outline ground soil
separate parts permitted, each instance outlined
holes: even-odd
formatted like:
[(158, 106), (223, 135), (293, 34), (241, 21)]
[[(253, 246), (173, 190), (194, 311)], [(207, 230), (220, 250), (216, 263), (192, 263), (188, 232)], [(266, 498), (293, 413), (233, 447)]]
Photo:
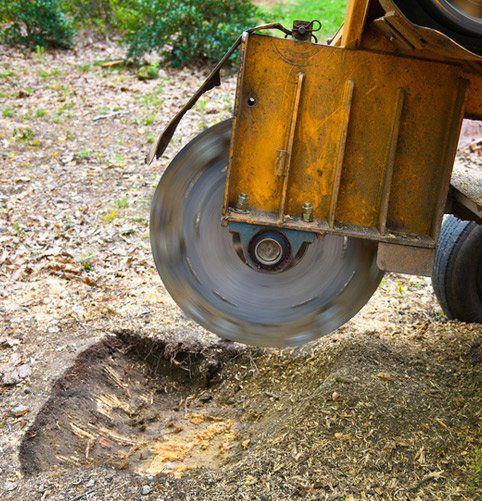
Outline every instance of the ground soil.
[[(143, 162), (149, 141), (203, 79), (205, 71), (161, 69), (159, 80), (139, 81), (134, 70), (93, 63), (123, 55), (115, 45), (84, 40), (71, 52), (33, 54), (5, 48), (0, 55), (1, 160), (0, 190), (0, 490), (4, 499), (255, 499), (318, 498), (476, 499), (478, 482), (473, 466), (480, 443), (480, 410), (482, 406), (482, 326), (448, 322), (437, 305), (429, 279), (388, 274), (370, 302), (354, 319), (331, 335), (303, 348), (286, 350), (255, 349), (221, 341), (184, 316), (165, 291), (152, 263), (148, 241), (148, 211), (153, 189), (172, 155), (200, 130), (230, 115), (234, 99), (235, 76), (225, 75), (223, 86), (189, 112), (161, 161), (147, 167)], [(473, 140), (458, 157), (465, 165), (480, 166), (480, 151)]]

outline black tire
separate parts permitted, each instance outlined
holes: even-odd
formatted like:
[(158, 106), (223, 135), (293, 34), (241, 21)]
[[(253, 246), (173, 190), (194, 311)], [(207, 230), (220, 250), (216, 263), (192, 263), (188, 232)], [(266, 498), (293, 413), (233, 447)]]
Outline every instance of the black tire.
[(482, 226), (474, 222), (462, 221), (452, 216), (448, 216), (443, 224), (436, 253), (432, 277), (433, 287), (438, 300), (444, 312), (449, 319), (456, 319), (466, 322), (473, 322), (482, 323)]
[(467, 49), (478, 55), (482, 55), (482, 39), (480, 35), (472, 33), (470, 29), (468, 32), (465, 26), (460, 27), (460, 22), (455, 24), (447, 21), (447, 16), (440, 16), (441, 13), (439, 1), (433, 0), (394, 0), (394, 2), (406, 17), (413, 23), (417, 25), (437, 30), (445, 34)]

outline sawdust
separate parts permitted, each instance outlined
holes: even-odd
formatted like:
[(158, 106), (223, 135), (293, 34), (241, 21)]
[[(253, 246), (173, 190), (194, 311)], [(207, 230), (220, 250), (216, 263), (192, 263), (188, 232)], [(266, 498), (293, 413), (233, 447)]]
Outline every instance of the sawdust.
[[(440, 495), (469, 497), (475, 494), (471, 466), (476, 448), (480, 445), (480, 410), (482, 406), (482, 327), (451, 323), (425, 325), (404, 339), (399, 336), (381, 337), (375, 334), (334, 335), (310, 347), (294, 350), (255, 350), (232, 345), (226, 350), (218, 343), (208, 346), (170, 343), (124, 331), (81, 354), (75, 365), (59, 380), (50, 399), (27, 432), (20, 451), (23, 467), (26, 474), (76, 467), (91, 470), (105, 465), (141, 478), (156, 476), (158, 493), (165, 493), (168, 477), (177, 483), (172, 485), (193, 497), (215, 498), (219, 488), (226, 496), (255, 498), (259, 492), (277, 498), (300, 496), (309, 499), (347, 495), (357, 497), (407, 497), (436, 498)], [(98, 402), (108, 403), (109, 412), (99, 413)], [(85, 374), (81, 385), (78, 374)]]
[(153, 455), (148, 460), (138, 465), (134, 470), (138, 473), (156, 475), (160, 473), (170, 473), (179, 479), (184, 472), (202, 468), (218, 468), (227, 461), (229, 450), (233, 447), (236, 435), (233, 429), (234, 424), (232, 420), (216, 419), (212, 423), (212, 416), (190, 415), (187, 420), (172, 424), (174, 430), (162, 441), (143, 444), (147, 455)]

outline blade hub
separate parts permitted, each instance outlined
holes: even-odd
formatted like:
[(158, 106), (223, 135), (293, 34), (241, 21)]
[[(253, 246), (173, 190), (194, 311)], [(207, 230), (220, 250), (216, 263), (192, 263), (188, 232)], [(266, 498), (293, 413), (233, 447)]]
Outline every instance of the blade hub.
[(291, 256), (291, 247), (289, 241), (281, 232), (277, 232), (272, 230), (258, 232), (251, 240), (248, 247), (249, 256), (256, 267), (266, 271), (277, 271), (283, 268), (289, 263)]
[(275, 264), (280, 261), (283, 250), (279, 242), (272, 238), (264, 238), (256, 244), (255, 251), (255, 256), (262, 264), (269, 265)]

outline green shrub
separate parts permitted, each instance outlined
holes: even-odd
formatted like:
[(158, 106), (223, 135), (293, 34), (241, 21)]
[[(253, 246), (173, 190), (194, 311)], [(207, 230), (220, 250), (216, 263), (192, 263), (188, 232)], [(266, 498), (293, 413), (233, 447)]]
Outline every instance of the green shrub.
[(111, 11), (110, 0), (61, 0), (63, 9), (74, 21), (76, 27), (94, 24), (105, 24), (109, 26), (110, 24)]
[(195, 63), (219, 60), (226, 51), (243, 30), (254, 25), (257, 10), (249, 0), (187, 0), (137, 0), (135, 5), (125, 6), (117, 11), (117, 18), (126, 31), (124, 41), (128, 48), (128, 58), (137, 59), (147, 53), (155, 51), (174, 66), (180, 66)]
[(22, 45), (32, 48), (43, 47), (71, 48), (74, 32), (71, 23), (66, 19), (61, 11), (57, 0), (3, 0), (0, 9), (1, 38), (7, 43), (13, 45)]
[(123, 18), (119, 22), (118, 15), (122, 18), (125, 16), (125, 12), (134, 7), (138, 0), (62, 0), (62, 4), (64, 11), (72, 17), (76, 26), (96, 27), (102, 31), (108, 32), (113, 29), (122, 29)]

